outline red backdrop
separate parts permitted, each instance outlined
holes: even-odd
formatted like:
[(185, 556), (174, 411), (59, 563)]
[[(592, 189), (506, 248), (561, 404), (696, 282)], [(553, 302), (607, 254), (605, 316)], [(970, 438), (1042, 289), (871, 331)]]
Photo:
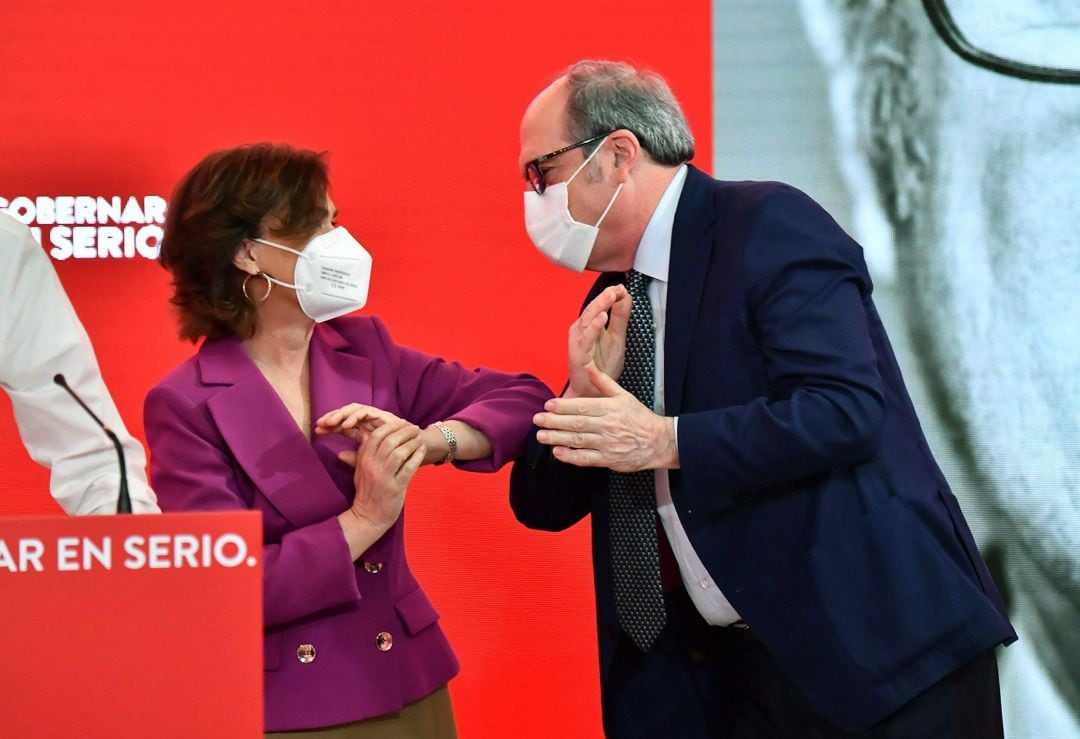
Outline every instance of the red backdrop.
[[(0, 197), (169, 195), (178, 177), (210, 150), (258, 140), (282, 141), (330, 152), (331, 177), (341, 220), (375, 258), (369, 310), (382, 316), (397, 341), (469, 363), (532, 372), (556, 388), (565, 376), (565, 334), (592, 277), (579, 277), (546, 263), (524, 236), (517, 154), (519, 118), (531, 98), (566, 64), (582, 57), (629, 59), (666, 75), (699, 137), (696, 164), (708, 170), (711, 159), (710, 10), (707, 0), (684, 1), (664, 10), (645, 0), (541, 3), (329, 0), (324, 2), (168, 0), (137, 2), (6, 0), (0, 7), (0, 132)], [(587, 524), (559, 536), (528, 531), (515, 522), (506, 501), (507, 472), (483, 477), (442, 469), (423, 469), (409, 492), (409, 545), (412, 564), (440, 611), (464, 667), (451, 687), (463, 737), (600, 736), (599, 699)], [(131, 432), (142, 440), (141, 403), (147, 388), (194, 349), (175, 337), (166, 273), (152, 260), (139, 257), (58, 260), (58, 271), (94, 342), (104, 375)], [(0, 514), (59, 512), (47, 494), (47, 473), (30, 462), (19, 443), (6, 398), (0, 394)]]

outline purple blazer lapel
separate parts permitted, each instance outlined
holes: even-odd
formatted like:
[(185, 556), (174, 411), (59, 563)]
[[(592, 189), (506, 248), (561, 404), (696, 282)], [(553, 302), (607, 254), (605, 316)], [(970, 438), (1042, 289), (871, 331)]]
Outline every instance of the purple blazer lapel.
[(222, 390), (208, 399), (207, 407), (232, 453), (260, 493), (288, 520), (297, 527), (319, 522), (341, 512), (349, 502), (311, 444), (306, 440), (276, 393), (237, 341), (230, 339), (209, 343), (200, 348), (198, 360), (202, 381), (207, 384), (226, 385)]
[[(371, 404), (373, 396), (373, 368), (371, 359), (353, 353), (354, 348), (329, 324), (318, 324), (315, 329), (310, 348), (310, 401), (313, 422), (326, 413), (351, 403)], [(345, 450), (356, 451), (356, 442), (341, 435), (315, 436), (312, 447), (337, 485), (351, 500), (353, 487), (353, 469), (337, 459), (337, 453)]]

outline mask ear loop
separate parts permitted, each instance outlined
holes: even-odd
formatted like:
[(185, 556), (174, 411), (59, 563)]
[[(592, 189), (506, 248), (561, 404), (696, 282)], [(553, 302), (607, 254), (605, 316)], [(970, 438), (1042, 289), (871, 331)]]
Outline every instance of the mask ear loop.
[[(267, 300), (271, 292), (273, 284), (271, 278), (260, 270), (256, 275), (248, 274), (242, 282), (242, 292), (245, 298), (250, 302), (261, 303)], [(254, 277), (262, 277), (266, 282), (266, 290), (264, 295), (259, 300), (253, 300), (248, 293), (247, 288), (248, 281)]]
[[(303, 257), (303, 252), (297, 251), (292, 246), (288, 246), (263, 239), (249, 239), (249, 241), (256, 241), (261, 244), (278, 248), (282, 251), (294, 254), (302, 259)], [(269, 283), (277, 284), (287, 288), (298, 291), (301, 289), (296, 285), (292, 285), (270, 277), (266, 272), (259, 270), (259, 277), (265, 280)], [(259, 303), (267, 299), (270, 295), (270, 287), (268, 284), (267, 289), (267, 294), (263, 296)], [(247, 294), (245, 291), (244, 295), (246, 298)], [(245, 284), (248, 281), (244, 280)]]
[[(596, 155), (610, 136), (606, 136), (601, 141), (585, 160), (566, 181), (567, 186)], [(625, 182), (619, 184), (611, 199), (594, 228), (599, 228), (610, 210), (613, 206)]]
[[(287, 246), (259, 238), (251, 238), (250, 240), (256, 242), (294, 254), (301, 258), (304, 258), (304, 252), (300, 251)], [(269, 283), (273, 283), (290, 289), (299, 290), (298, 286), (287, 283), (276, 279), (261, 271), (258, 274), (264, 278)], [(271, 293), (269, 286), (263, 300)]]
[(625, 183), (625, 182), (619, 184), (608, 205), (595, 226), (598, 229), (606, 217), (608, 213), (613, 206), (619, 194)]
[(570, 183), (581, 171), (596, 155), (605, 143), (606, 143), (608, 136), (605, 136), (584, 161), (565, 182), (568, 187)]

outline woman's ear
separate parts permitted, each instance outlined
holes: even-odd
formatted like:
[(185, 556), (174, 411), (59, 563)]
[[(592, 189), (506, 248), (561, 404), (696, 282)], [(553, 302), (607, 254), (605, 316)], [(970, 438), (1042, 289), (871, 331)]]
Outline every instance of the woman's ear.
[(233, 264), (242, 271), (250, 275), (257, 275), (260, 271), (258, 264), (254, 258), (253, 253), (253, 242), (244, 239), (233, 258)]

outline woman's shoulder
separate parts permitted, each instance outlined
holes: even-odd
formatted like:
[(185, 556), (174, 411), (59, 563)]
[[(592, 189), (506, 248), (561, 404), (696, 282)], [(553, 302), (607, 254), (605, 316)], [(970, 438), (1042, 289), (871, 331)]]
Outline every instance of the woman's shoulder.
[(196, 353), (172, 368), (155, 383), (152, 390), (162, 387), (182, 388), (194, 385), (198, 377), (198, 354)]
[(179, 394), (194, 402), (200, 400), (210, 387), (222, 384), (216, 380), (215, 374), (228, 374), (240, 371), (234, 366), (243, 359), (235, 356), (236, 350), (230, 344), (235, 344), (235, 340), (229, 339), (203, 341), (194, 353), (167, 372), (150, 389), (149, 395), (170, 394)]
[(196, 404), (196, 389), (199, 385), (198, 378), (197, 355), (193, 355), (176, 366), (159, 379), (149, 390), (144, 399), (144, 423), (152, 425), (152, 420), (163, 413), (170, 414), (177, 412), (177, 409), (190, 407)]

